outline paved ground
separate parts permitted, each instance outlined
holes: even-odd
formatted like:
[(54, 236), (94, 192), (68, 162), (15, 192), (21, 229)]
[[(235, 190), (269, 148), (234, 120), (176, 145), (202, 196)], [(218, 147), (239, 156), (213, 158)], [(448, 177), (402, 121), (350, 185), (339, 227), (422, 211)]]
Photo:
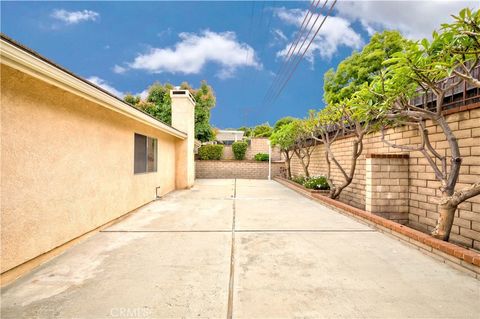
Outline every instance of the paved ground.
[(330, 210), (297, 194), (275, 182), (244, 180), (199, 180), (193, 190), (175, 192), (141, 209), (134, 215), (85, 241), (2, 290), (2, 318), (176, 318), (181, 317), (242, 318), (478, 318), (480, 311), (480, 282), (354, 220)]

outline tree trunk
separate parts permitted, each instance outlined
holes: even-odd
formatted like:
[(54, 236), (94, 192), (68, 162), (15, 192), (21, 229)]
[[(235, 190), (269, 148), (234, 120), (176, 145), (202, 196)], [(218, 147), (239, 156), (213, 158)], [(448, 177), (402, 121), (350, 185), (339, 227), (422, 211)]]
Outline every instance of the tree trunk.
[(448, 200), (438, 205), (439, 216), (437, 222), (435, 229), (432, 231), (431, 235), (436, 238), (445, 241), (449, 240), (450, 233), (453, 223), (457, 206), (451, 203), (451, 200)]
[(303, 159), (301, 159), (301, 163), (306, 177), (310, 177), (308, 169), (308, 166), (305, 164)]
[(458, 191), (452, 192), (450, 189), (442, 193), (442, 197), (439, 203), (438, 207), (439, 215), (435, 229), (432, 231), (431, 235), (436, 238), (446, 241), (448, 241), (450, 233), (453, 223), (456, 211), (459, 204), (467, 200), (476, 196), (480, 195), (480, 182), (478, 182)]
[(292, 178), (291, 171), (290, 158), (287, 153), (286, 155), (285, 162), (287, 174), (287, 178), (290, 179)]

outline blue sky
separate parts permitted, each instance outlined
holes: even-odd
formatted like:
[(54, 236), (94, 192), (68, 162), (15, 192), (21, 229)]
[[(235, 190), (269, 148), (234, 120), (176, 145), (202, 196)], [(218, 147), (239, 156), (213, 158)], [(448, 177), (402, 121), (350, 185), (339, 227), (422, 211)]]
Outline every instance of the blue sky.
[(217, 105), (212, 111), (212, 125), (222, 128), (254, 125), (265, 122), (272, 124), (281, 117), (289, 115), (303, 117), (309, 109), (323, 108), (323, 73), (356, 50), (361, 49), (373, 32), (385, 29), (397, 29), (410, 38), (427, 37), (440, 23), (449, 21), (449, 15), (466, 6), (478, 8), (477, 2), (437, 1), (338, 1), (332, 16), (327, 20), (290, 81), (275, 102), (264, 104), (263, 100), (285, 57), (285, 53), (294, 39), (310, 2), (305, 1), (285, 2), (280, 1), (232, 2), (3, 2), (1, 4), (1, 28), (2, 32), (79, 75), (119, 95), (129, 92), (140, 94), (156, 81), (178, 85), (185, 80), (195, 87), (204, 79), (213, 87), (217, 96)]

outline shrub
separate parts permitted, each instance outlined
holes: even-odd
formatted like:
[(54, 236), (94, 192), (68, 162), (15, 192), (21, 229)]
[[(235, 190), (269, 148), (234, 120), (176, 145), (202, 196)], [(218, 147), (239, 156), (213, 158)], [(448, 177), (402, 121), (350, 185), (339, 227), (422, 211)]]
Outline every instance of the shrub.
[(232, 145), (232, 149), (234, 156), (236, 160), (244, 160), (245, 158), (245, 156), (248, 145), (246, 142), (234, 142)]
[(296, 183), (303, 185), (306, 179), (304, 178), (306, 177), (299, 175), (301, 176), (295, 176), (290, 179)]
[(303, 186), (309, 189), (320, 190), (329, 190), (330, 188), (328, 184), (327, 180), (325, 176), (313, 176), (315, 177), (310, 177), (304, 180)]
[(199, 148), (198, 153), (201, 160), (220, 160), (223, 154), (223, 152), (224, 146), (222, 145), (216, 144), (218, 145), (204, 145)]
[(269, 155), (265, 153), (257, 153), (254, 157), (255, 160), (258, 161), (268, 161), (269, 159)]

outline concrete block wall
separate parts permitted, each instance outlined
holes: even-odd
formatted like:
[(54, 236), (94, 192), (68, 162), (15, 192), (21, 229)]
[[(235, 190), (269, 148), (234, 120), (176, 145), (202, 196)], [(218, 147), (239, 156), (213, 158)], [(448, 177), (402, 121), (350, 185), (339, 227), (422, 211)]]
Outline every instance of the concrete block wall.
[[(245, 160), (240, 161), (230, 160), (196, 160), (196, 178), (216, 178), (220, 179), (227, 178), (258, 179), (268, 179), (268, 162), (264, 162)], [(278, 176), (284, 176), (285, 168), (284, 162), (272, 162), (272, 178)]]
[[(245, 157), (246, 160), (253, 160), (255, 155), (259, 153), (264, 153), (268, 154), (269, 150), (268, 142), (268, 138), (253, 138), (250, 140), (250, 144), (247, 149)], [(223, 154), (222, 159), (227, 160), (234, 159), (234, 156), (231, 145), (225, 145)], [(272, 150), (272, 161), (277, 161), (281, 160), (281, 155), (279, 149), (274, 147)]]
[(402, 224), (408, 224), (409, 202), (409, 171), (408, 154), (370, 154), (366, 156), (366, 199), (365, 211), (375, 214)]
[[(427, 161), (420, 152), (409, 152), (409, 185), (408, 226), (424, 232), (432, 231), (438, 217), (437, 206), (438, 197), (441, 193), (439, 189), (440, 185)], [(450, 110), (445, 113), (450, 127), (457, 138), (463, 160), (459, 180), (456, 187), (457, 190), (468, 186), (480, 180), (480, 102), (464, 107)], [(361, 209), (366, 209), (366, 154), (396, 154), (400, 151), (391, 147), (382, 142), (380, 133), (374, 133), (366, 136), (364, 140), (364, 151), (358, 160), (356, 172), (352, 184), (344, 190), (340, 198), (342, 202)], [(480, 250), (480, 195), (461, 204), (456, 214), (450, 240), (452, 242)], [(413, 145), (420, 142), (420, 137), (416, 128), (408, 126), (389, 129), (386, 133), (386, 139), (400, 145)], [(348, 168), (353, 137), (346, 137), (336, 141), (333, 147), (333, 151), (342, 165)], [(435, 126), (430, 120), (426, 124), (429, 131), (432, 144), (439, 153), (449, 155), (450, 151), (441, 129)], [(313, 153), (309, 173), (318, 175), (325, 174), (326, 169), (324, 153), (324, 147), (320, 144)], [(299, 160), (294, 156), (292, 163), (292, 172), (296, 175), (303, 175), (303, 171)], [(341, 181), (342, 177), (340, 171), (332, 164), (332, 175), (334, 180)]]

